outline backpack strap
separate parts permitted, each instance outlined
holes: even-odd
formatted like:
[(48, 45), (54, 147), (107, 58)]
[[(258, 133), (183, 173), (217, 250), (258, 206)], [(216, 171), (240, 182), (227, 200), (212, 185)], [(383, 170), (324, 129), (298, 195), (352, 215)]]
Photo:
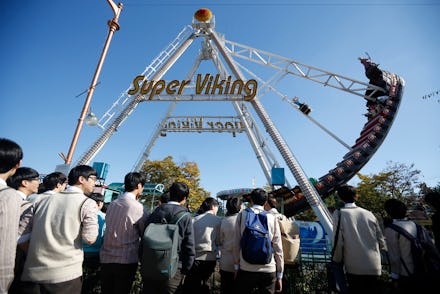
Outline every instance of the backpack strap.
[(8, 189), (12, 189), (12, 188), (8, 186), (5, 186), (0, 188), (0, 192)]
[[(412, 243), (413, 242), (414, 242), (416, 238), (411, 235), (408, 231), (401, 227), (396, 225), (392, 223), (387, 226), (392, 229), (398, 233), (398, 237), (399, 239), (401, 235), (403, 236)], [(400, 260), (408, 275), (412, 275), (411, 274), (406, 264), (402, 258), (401, 256), (400, 259)], [(419, 231), (419, 228), (417, 227), (417, 231)], [(415, 225), (417, 226), (417, 224)]]
[(80, 206), (78, 214), (81, 225), (82, 228), (81, 213), (82, 209), (85, 203), (88, 199), (92, 199), (90, 198), (88, 198), (90, 197), (83, 195), (87, 198), (83, 200)]
[(333, 259), (335, 252), (336, 247), (339, 237), (340, 228), (341, 220), (342, 211), (338, 209), (337, 211), (339, 211), (339, 216), (336, 230), (335, 235), (335, 240), (332, 248), (331, 255), (331, 259)]
[[(408, 231), (401, 227), (396, 225), (392, 223), (387, 226), (392, 229), (402, 235), (407, 239), (411, 241), (415, 240), (416, 238), (409, 233)], [(417, 232), (419, 229), (420, 228), (417, 228)], [(417, 227), (417, 224), (416, 225)]]
[(188, 214), (188, 212), (184, 210), (183, 210), (179, 212), (174, 215), (171, 219), (170, 224), (178, 224), (183, 217)]

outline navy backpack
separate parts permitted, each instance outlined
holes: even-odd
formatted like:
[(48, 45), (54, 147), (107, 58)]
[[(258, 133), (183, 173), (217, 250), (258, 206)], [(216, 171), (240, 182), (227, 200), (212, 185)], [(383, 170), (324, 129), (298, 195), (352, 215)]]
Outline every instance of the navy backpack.
[(248, 208), (246, 209), (247, 215), (244, 230), (241, 239), (241, 250), (244, 260), (251, 264), (267, 264), (271, 261), (273, 253), (272, 244), (269, 233), (268, 228), (267, 216), (265, 211), (262, 211), (256, 215), (252, 209)]

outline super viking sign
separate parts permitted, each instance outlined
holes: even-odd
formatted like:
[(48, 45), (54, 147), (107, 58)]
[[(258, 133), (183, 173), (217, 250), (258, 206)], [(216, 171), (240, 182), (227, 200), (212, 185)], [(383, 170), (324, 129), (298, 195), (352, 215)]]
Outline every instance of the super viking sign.
[[(256, 96), (257, 88), (257, 81), (253, 79), (245, 81), (237, 79), (233, 81), (231, 76), (229, 76), (225, 79), (221, 79), (220, 74), (213, 76), (210, 74), (205, 74), (204, 78), (202, 74), (198, 74), (195, 81), (195, 94), (200, 95), (243, 95), (243, 99), (247, 101), (251, 100)], [(128, 95), (149, 95), (147, 100), (152, 100), (155, 95), (167, 94), (170, 95), (182, 95), (183, 92), (186, 86), (190, 84), (191, 80), (173, 80), (168, 82), (164, 80), (150, 81), (145, 79), (145, 76), (139, 74), (133, 81), (133, 88), (128, 91)]]

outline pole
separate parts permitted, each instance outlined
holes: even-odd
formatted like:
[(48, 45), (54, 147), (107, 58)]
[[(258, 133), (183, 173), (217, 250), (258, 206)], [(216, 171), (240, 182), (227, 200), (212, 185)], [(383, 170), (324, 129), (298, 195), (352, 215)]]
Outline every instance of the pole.
[(74, 151), (76, 147), (83, 124), (88, 111), (90, 106), (91, 101), (97, 81), (99, 76), (114, 32), (120, 29), (118, 22), (119, 16), (121, 12), (123, 7), (123, 3), (120, 3), (116, 6), (112, 0), (107, 0), (112, 9), (114, 13), (114, 18), (108, 21), (109, 30), (106, 41), (93, 77), (92, 81), (88, 90), (88, 94), (86, 99), (74, 134), (72, 140), (67, 156), (62, 156), (65, 161), (65, 164), (70, 164), (72, 161)]

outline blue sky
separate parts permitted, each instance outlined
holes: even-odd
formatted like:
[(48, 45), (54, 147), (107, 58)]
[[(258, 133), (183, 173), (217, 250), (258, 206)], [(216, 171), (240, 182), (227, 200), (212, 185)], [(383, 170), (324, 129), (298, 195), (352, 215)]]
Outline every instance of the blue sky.
[[(365, 174), (379, 173), (389, 161), (415, 165), (422, 173), (422, 180), (432, 187), (440, 183), (440, 94), (427, 99), (421, 97), (440, 90), (440, 66), (439, 1), (393, 0), (371, 1), (244, 1), (234, 5), (232, 1), (123, 1), (124, 7), (120, 17), (121, 30), (115, 33), (91, 105), (92, 111), (100, 117), (129, 85), (135, 77), (172, 41), (185, 25), (190, 25), (195, 11), (202, 7), (211, 8), (216, 20), (215, 30), (228, 40), (283, 56), (324, 70), (367, 82), (362, 65), (356, 60), (366, 52), (384, 69), (401, 75), (406, 81), (404, 97), (397, 117), (385, 141), (361, 172)], [(106, 1), (82, 1), (11, 1), (2, 4), (0, 15), (0, 63), (1, 67), (0, 92), (1, 101), (0, 136), (16, 140), (24, 149), (23, 166), (29, 166), (47, 174), (64, 161), (57, 154), (67, 152), (86, 95), (75, 97), (89, 87), (108, 29), (106, 22), (114, 16)], [(235, 136), (225, 133), (170, 133), (158, 140), (149, 159), (159, 160), (171, 154), (177, 162), (196, 161), (201, 171), (201, 185), (214, 195), (220, 190), (266, 185), (266, 180), (245, 134)], [(261, 101), (308, 177), (320, 178), (340, 161), (346, 150), (275, 95), (262, 97)], [(365, 121), (365, 103), (362, 98), (324, 87), (303, 79), (293, 77), (280, 86), (289, 97), (299, 96), (313, 108), (312, 116), (351, 145), (358, 136)], [(140, 104), (93, 160), (110, 164), (107, 183), (120, 181), (135, 163), (167, 109), (167, 102), (148, 102)], [(225, 102), (194, 103), (178, 103), (174, 115), (236, 115), (231, 105)], [(184, 79), (200, 47), (200, 42), (196, 42), (163, 79)], [(102, 131), (96, 127), (84, 126), (74, 157), (74, 162), (87, 150)], [(254, 66), (251, 70), (261, 77), (268, 76), (268, 69)], [(217, 73), (209, 64), (201, 64), (200, 73)], [(293, 185), (295, 181), (286, 167), (286, 176)], [(283, 165), (276, 147), (270, 148)]]

